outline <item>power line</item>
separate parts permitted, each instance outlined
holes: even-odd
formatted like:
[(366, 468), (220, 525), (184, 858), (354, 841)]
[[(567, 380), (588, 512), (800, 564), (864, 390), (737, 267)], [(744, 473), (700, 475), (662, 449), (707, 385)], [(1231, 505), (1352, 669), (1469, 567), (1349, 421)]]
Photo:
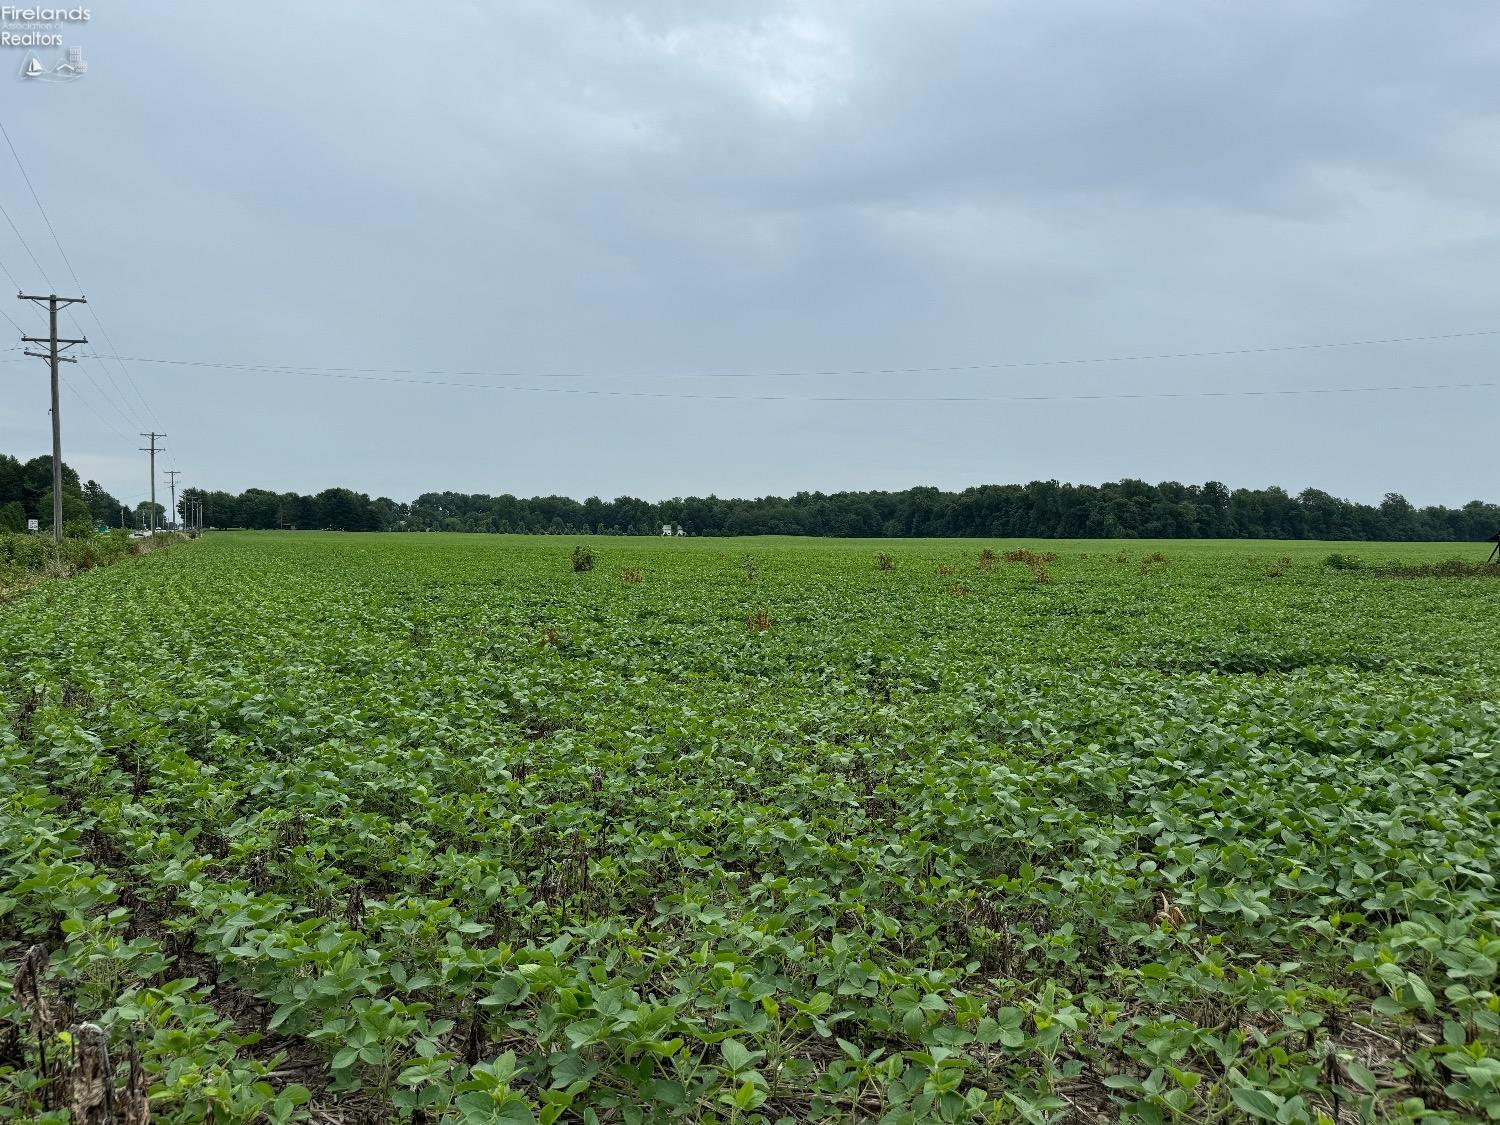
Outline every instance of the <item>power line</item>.
[[(741, 395), (486, 384), (415, 376), (473, 376), (506, 377), (502, 372), (290, 366), (136, 357), (114, 357), (139, 362), (226, 370), (309, 375), (322, 378), (510, 393), (543, 393), (618, 398), (674, 399), (708, 401), (867, 403), (955, 403), (1089, 401), (1156, 399), (1261, 397), (1486, 389), (1500, 385), (1493, 381), (1394, 384), (1329, 387), (1171, 391), (973, 395), (896, 395), (892, 396), (763, 394)], [(1412, 343), (1500, 335), (1500, 329), (1421, 335), (1334, 342), (1084, 358), (1006, 362), (966, 366), (897, 368), (802, 372), (808, 375), (921, 373), (1217, 357), (1292, 351)], [(79, 353), (82, 358), (104, 358), (94, 353)], [(795, 375), (799, 372), (776, 372), (763, 375)], [(575, 378), (587, 376), (550, 376), (556, 378)]]
[[(146, 424), (137, 410), (104, 361), (106, 357), (100, 353), (88, 353), (84, 358), (95, 360), (108, 383), (118, 404), (111, 402), (111, 407), (120, 411), (122, 417), (128, 425)], [(103, 326), (90, 304), (89, 309), (97, 327), (103, 336)], [(70, 311), (69, 315), (77, 330), (82, 333), (84, 328)]]
[(426, 380), (388, 375), (353, 375), (333, 369), (303, 368), (267, 368), (239, 363), (196, 363), (191, 360), (137, 360), (146, 363), (177, 363), (195, 368), (217, 368), (232, 371), (262, 371), (282, 375), (306, 375), (323, 380), (345, 380), (357, 383), (386, 383), (407, 386), (542, 395), (579, 395), (618, 399), (687, 399), (704, 402), (870, 402), (874, 404), (917, 404), (923, 402), (1088, 402), (1115, 399), (1192, 399), (1271, 398), (1293, 395), (1361, 395), (1365, 393), (1410, 392), (1417, 390), (1476, 390), (1500, 386), (1492, 380), (1479, 383), (1411, 383), (1348, 387), (1284, 387), (1280, 389), (1214, 390), (1164, 390), (1160, 392), (1104, 392), (1063, 395), (703, 395), (699, 393), (664, 390), (611, 390), (606, 387), (523, 387), (512, 384), (466, 383), (450, 380)]
[(16, 164), (59, 253), (71, 276), (78, 291), (82, 292), (83, 288), (73, 267), (61, 244), (54, 227), (43, 206), (36, 190), (3, 123), (0, 119), (0, 136), (3, 136), (11, 152)]
[[(898, 395), (888, 396), (764, 394), (742, 395), (476, 383), (416, 376), (468, 376), (507, 377), (503, 372), (325, 367), (254, 364), (133, 356), (131, 361), (222, 370), (306, 375), (331, 379), (515, 393), (545, 393), (604, 397), (728, 401), (875, 403), (960, 403), (1244, 397), (1477, 389), (1500, 385), (1491, 381), (1399, 384), (1301, 388), (1173, 391), (972, 395)], [(805, 372), (810, 375), (907, 373), (993, 369), (1207, 357), (1446, 340), (1500, 335), (1500, 330), (1478, 331), (1338, 342), (1124, 356), (1012, 362), (956, 367), (900, 368)], [(79, 353), (84, 358), (102, 358), (94, 353)], [(549, 376), (553, 378), (581, 378), (589, 376)], [(796, 372), (762, 373), (792, 375)]]
[[(120, 411), (119, 406), (95, 379), (87, 366), (80, 363), (78, 369), (88, 381), (101, 400), (107, 404), (124, 419), (124, 412)], [(118, 427), (95, 408), (87, 396), (83, 395), (80, 389), (78, 398), (90, 411), (125, 441), (130, 440)], [(24, 335), (25, 329), (0, 308), (0, 313), (16, 330)], [(24, 356), (13, 359), (5, 359), (0, 362), (24, 362)], [(82, 353), (73, 359), (92, 358), (89, 353)]]
[(0, 260), (0, 272), (3, 272), (13, 288), (19, 293), (22, 287), (3, 260)]
[(1205, 350), (1000, 362), (966, 365), (729, 373), (692, 373), (681, 375), (603, 375), (587, 373), (544, 373), (509, 371), (275, 365), (133, 356), (115, 357), (138, 363), (297, 374), (472, 377), (558, 379), (622, 378), (724, 378), (728, 379), (968, 372), (972, 371), (1225, 357), (1297, 351), (1362, 347), (1500, 336), (1500, 329), (1465, 332), (1284, 345), (1274, 345)]
[[(115, 403), (111, 401), (103, 389), (93, 377), (88, 368), (80, 364), (79, 370), (83, 371), (84, 375), (99, 394), (101, 398), (108, 403), (112, 409), (119, 410), (119, 407)], [(123, 433), (116, 427), (101, 415), (94, 408), (86, 397), (80, 396), (80, 400), (98, 417), (123, 437)], [(2, 309), (0, 309), (0, 315), (20, 333), (24, 336), (26, 330), (11, 317)], [(0, 260), (0, 272), (3, 272), (10, 281), (15, 285), (15, 279), (2, 260)], [(44, 321), (46, 319), (39, 306), (32, 302), (31, 306), (38, 314), (43, 316)], [(70, 316), (76, 326), (76, 319)], [(91, 358), (91, 356), (86, 354), (83, 358)], [(124, 412), (121, 412), (122, 418), (124, 417)], [(121, 403), (125, 402), (122, 398)], [(11, 362), (7, 360), (4, 362)]]
[[(21, 291), (21, 286), (2, 259), (0, 259), (0, 272), (3, 272), (8, 280), (18, 293)], [(24, 336), (26, 330), (5, 311), (0, 308), (0, 315), (4, 316), (5, 320), (15, 328), (17, 332)], [(42, 316), (40, 308), (33, 304), (29, 306), (38, 314)]]
[[(151, 420), (155, 423), (156, 417), (149, 404), (145, 399), (128, 368), (119, 355), (106, 328), (94, 307), (89, 305), (90, 313), (96, 324), (108, 350), (108, 358), (112, 358), (121, 370), (135, 395)], [(120, 399), (125, 400), (122, 392)], [(108, 374), (108, 367), (103, 368)], [(112, 384), (114, 378), (110, 376)]]
[[(88, 396), (78, 391), (78, 400), (102, 422), (124, 441), (130, 440), (119, 428), (95, 408)], [(80, 364), (78, 369), (90, 383), (101, 399), (118, 411), (117, 407), (94, 378), (87, 367)], [(0, 315), (24, 336), (26, 330), (0, 308)], [(13, 359), (5, 359), (0, 362), (24, 362), (24, 356)], [(20, 345), (16, 345), (10, 350), (18, 350)]]
[[(59, 254), (79, 292), (84, 289), (34, 185), (2, 120), (0, 120), (0, 133), (8, 147)], [(119, 360), (116, 349), (96, 309), (90, 304), (89, 312), (99, 330), (108, 354), (116, 361), (135, 395), (153, 423), (157, 422), (154, 413), (144, 398), (125, 364)], [(106, 365), (104, 369), (106, 377), (114, 388), (120, 400), (140, 425), (140, 418), (116, 383), (113, 376)], [(49, 279), (47, 284), (55, 291)], [(37, 258), (32, 254), (34, 263)], [(15, 230), (15, 223), (10, 224)], [(26, 251), (31, 254), (29, 246)], [(38, 269), (42, 269), (38, 261)]]
[(1499, 387), (1500, 382), (1489, 381), (1350, 386), (1313, 388), (1117, 392), (974, 395), (900, 395), (886, 396), (756, 394), (747, 395), (660, 391), (638, 391), (601, 388), (508, 385), (390, 376), (363, 375), (311, 368), (274, 368), (223, 363), (196, 363), (189, 361), (160, 361), (223, 369), (261, 371), (278, 374), (297, 374), (326, 379), (513, 393), (533, 393), (597, 397), (740, 402), (915, 403), (976, 403), (1295, 396), (1304, 395), (1472, 389)]
[[(79, 365), (81, 370), (102, 399), (118, 414), (125, 425), (144, 424), (139, 415), (124, 396), (117, 383), (110, 377), (108, 369), (101, 362), (100, 367), (113, 392), (113, 398), (94, 378), (88, 365)], [(97, 359), (94, 355), (88, 354), (81, 357), (87, 359)]]
[[(0, 213), (5, 219), (37, 269), (50, 290), (55, 292), (57, 287), (52, 283), (46, 272), (12, 218), (8, 210), (0, 202)], [(17, 284), (18, 289), (22, 288)]]
[[(127, 442), (131, 439), (93, 405), (86, 394), (78, 393), (78, 389), (74, 387), (77, 398), (87, 409), (118, 437), (123, 441)], [(64, 379), (64, 385), (70, 385), (68, 380)], [(96, 391), (99, 388), (95, 384)]]
[[(1304, 344), (1281, 344), (1199, 351), (1178, 351), (1046, 360), (1008, 360), (996, 363), (977, 363), (919, 368), (850, 368), (825, 371), (772, 371), (732, 374), (643, 375), (553, 374), (549, 372), (465, 371), (436, 368), (331, 368), (327, 366), (229, 362), (225, 360), (179, 360), (156, 356), (106, 356), (100, 353), (79, 353), (87, 359), (110, 359), (187, 368), (206, 368), (221, 371), (253, 371), (292, 375), (325, 375), (351, 378), (369, 374), (395, 378), (422, 375), (463, 378), (536, 378), (540, 380), (588, 380), (592, 378), (805, 378), (820, 375), (911, 375), (1026, 368), (1054, 368), (1070, 366), (1243, 356), (1334, 348), (1362, 348), (1500, 336), (1500, 329), (1483, 329), (1476, 332), (1454, 332)], [(541, 390), (534, 387), (496, 387), (496, 390)]]
[[(108, 395), (93, 377), (87, 367), (80, 365), (80, 369), (91, 384), (99, 394), (101, 398), (110, 405), (111, 409), (119, 410), (119, 406), (114, 402), (110, 400)], [(26, 330), (12, 318), (1, 308), (0, 315), (24, 336)], [(3, 260), (0, 260), (0, 272), (4, 273), (8, 280), (19, 289), (19, 285)], [(93, 412), (113, 428), (117, 434), (121, 432), (99, 414), (88, 400), (80, 396), (80, 400)], [(30, 305), (38, 314), (43, 316), (44, 322), (46, 318), (39, 306), (34, 302)], [(128, 408), (129, 403), (120, 397), (120, 403)], [(76, 318), (72, 317), (70, 310), (68, 316), (77, 327)], [(92, 354), (85, 354), (83, 358), (92, 358)], [(124, 418), (125, 411), (120, 411), (122, 418)], [(115, 389), (118, 397), (119, 392), (117, 385)], [(105, 373), (108, 376), (107, 369)]]
[(884, 403), (893, 404), (1027, 402), (1236, 397), (1261, 397), (1382, 392), (1474, 389), (1500, 387), (1500, 382), (1482, 382), (1240, 390), (1164, 392), (1118, 392), (1062, 394), (857, 396), (853, 395), (741, 395), (630, 391), (588, 388), (508, 386), (441, 381), (328, 374), (312, 371), (305, 374), (323, 378), (398, 383), (503, 392), (541, 393), (606, 397), (742, 402)]

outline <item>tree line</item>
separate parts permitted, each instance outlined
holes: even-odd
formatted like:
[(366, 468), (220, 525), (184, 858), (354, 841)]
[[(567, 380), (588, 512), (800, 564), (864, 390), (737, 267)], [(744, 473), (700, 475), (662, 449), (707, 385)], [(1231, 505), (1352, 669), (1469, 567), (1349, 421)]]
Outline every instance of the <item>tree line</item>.
[[(1048, 481), (974, 487), (955, 492), (922, 486), (894, 492), (801, 492), (789, 497), (740, 498), (688, 497), (655, 502), (631, 497), (578, 499), (448, 492), (424, 493), (408, 503), (334, 487), (312, 495), (252, 488), (239, 493), (186, 489), (179, 494), (179, 515), (187, 500), (201, 500), (205, 526), (221, 528), (375, 531), (448, 531), (531, 534), (650, 535), (669, 523), (699, 537), (768, 534), (846, 537), (1152, 538), (1247, 538), (1418, 541), (1481, 541), (1500, 529), (1500, 505), (1474, 500), (1458, 508), (1413, 505), (1398, 493), (1388, 493), (1378, 505), (1361, 504), (1310, 488), (1293, 495), (1280, 488), (1233, 489), (1213, 480), (1201, 485), (1127, 479), (1098, 485), (1077, 485)], [(51, 526), (51, 459), (44, 455), (25, 462), (0, 453), (0, 530), (22, 529), (29, 517)], [(121, 504), (93, 480), (81, 483), (75, 470), (64, 466), (64, 522), (121, 524)], [(146, 503), (128, 513), (131, 524), (146, 520)], [(167, 514), (158, 504), (158, 522)]]
[[(24, 462), (13, 456), (0, 453), (0, 532), (26, 530), (28, 519), (37, 519), (42, 529), (50, 531), (52, 523), (52, 459), (50, 455), (38, 456)], [(94, 480), (81, 482), (78, 473), (64, 462), (62, 474), (64, 528), (72, 532), (88, 532), (100, 524), (116, 527), (127, 523), (133, 526), (149, 516), (149, 503), (142, 503), (135, 512), (124, 513), (122, 503)], [(159, 523), (165, 513), (164, 506), (157, 504), (157, 517)]]
[(424, 493), (409, 504), (336, 487), (310, 496), (251, 489), (237, 495), (218, 491), (189, 494), (202, 499), (206, 525), (217, 527), (615, 535), (657, 534), (668, 523), (697, 536), (790, 535), (846, 537), (1235, 538), (1468, 541), (1483, 540), (1500, 528), (1500, 505), (1473, 500), (1460, 508), (1416, 507), (1399, 494), (1388, 494), (1378, 506), (1352, 502), (1312, 488), (1293, 495), (1278, 487), (1232, 490), (1218, 482), (1195, 485), (1124, 480), (1095, 486), (1036, 480), (1028, 484), (988, 485), (952, 492), (922, 486), (896, 492), (799, 493), (793, 496), (746, 499), (691, 497), (654, 502), (631, 497), (574, 499), (560, 496), (521, 498), (510, 494)]

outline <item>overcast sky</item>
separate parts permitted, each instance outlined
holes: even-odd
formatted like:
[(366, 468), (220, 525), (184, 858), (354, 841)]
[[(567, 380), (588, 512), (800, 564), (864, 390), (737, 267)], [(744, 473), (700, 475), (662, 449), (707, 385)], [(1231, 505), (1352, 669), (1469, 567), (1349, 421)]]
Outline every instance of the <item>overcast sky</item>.
[[(126, 366), (92, 360), (65, 372), (64, 458), (130, 502), (148, 485), (136, 431), (158, 428), (185, 484), (311, 492), (335, 484), (405, 500), (429, 490), (661, 497), (1132, 477), (1321, 488), (1365, 501), (1398, 490), (1420, 504), (1500, 497), (1494, 429), (1500, 389), (1088, 400), (1066, 396), (1466, 383), (1499, 380), (1500, 336), (1220, 357), (919, 373), (821, 374), (1309, 344), (1500, 329), (1500, 12), (1490, 0), (1425, 5), (1285, 2), (739, 3), (179, 3), (99, 1), (65, 40), (84, 46), (88, 74), (68, 85), (20, 79), (24, 49), (0, 47), (2, 118), (93, 306), (77, 322), (98, 346), (103, 326)], [(30, 360), (0, 364), (0, 448), (30, 457), (49, 448), (45, 368)], [(61, 292), (74, 285), (8, 152), (0, 150), (0, 200)], [(537, 390), (491, 390), (155, 363), (149, 360), (465, 373), (398, 377)], [(0, 262), (28, 289), (48, 286), (9, 227), (0, 222)], [(1049, 401), (857, 402), (821, 398), (1060, 396)], [(32, 331), (42, 323), (14, 302), (9, 314)]]

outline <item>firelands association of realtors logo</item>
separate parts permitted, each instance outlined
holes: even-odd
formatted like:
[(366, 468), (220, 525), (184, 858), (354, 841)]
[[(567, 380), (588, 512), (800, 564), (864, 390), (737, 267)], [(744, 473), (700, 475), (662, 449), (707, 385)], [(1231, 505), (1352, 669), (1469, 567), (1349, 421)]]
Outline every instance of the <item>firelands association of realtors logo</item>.
[(77, 81), (88, 71), (82, 45), (69, 41), (75, 28), (87, 24), (91, 17), (89, 8), (66, 8), (24, 7), (0, 4), (0, 48), (20, 48), (23, 52), (18, 74), (23, 81), (42, 83), (64, 83)]

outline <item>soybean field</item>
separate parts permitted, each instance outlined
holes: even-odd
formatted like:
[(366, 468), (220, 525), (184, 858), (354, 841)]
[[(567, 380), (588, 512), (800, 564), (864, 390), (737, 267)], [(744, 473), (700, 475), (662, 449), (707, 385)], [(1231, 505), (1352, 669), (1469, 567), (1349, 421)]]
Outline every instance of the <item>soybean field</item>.
[(51, 1122), (657, 1122), (1471, 1121), (1500, 1117), (1500, 857), (1500, 578), (1482, 567), (1486, 546), (1233, 542), (581, 538), (225, 532), (20, 592), (0, 608), (0, 1119)]

